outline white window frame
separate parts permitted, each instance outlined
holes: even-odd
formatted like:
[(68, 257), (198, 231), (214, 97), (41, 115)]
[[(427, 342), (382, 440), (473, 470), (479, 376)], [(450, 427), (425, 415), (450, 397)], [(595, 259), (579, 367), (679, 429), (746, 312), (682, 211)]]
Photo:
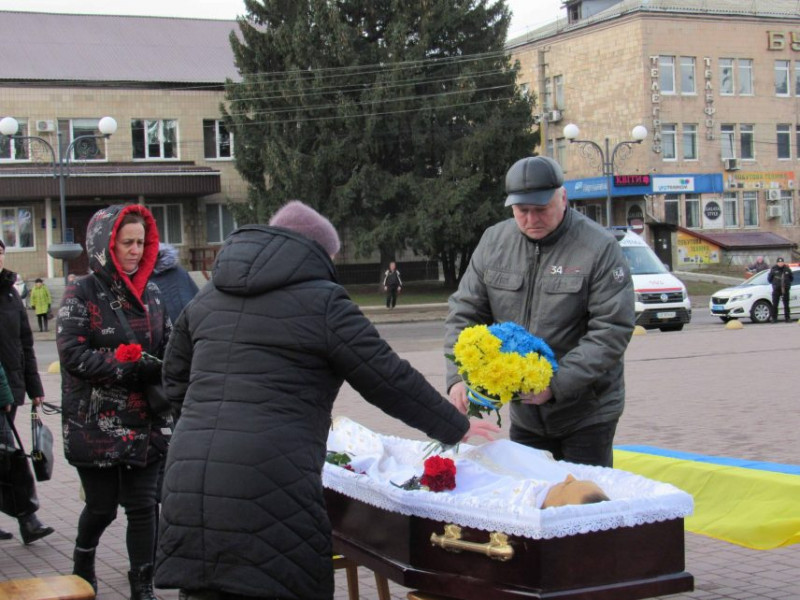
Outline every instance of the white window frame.
[(755, 124), (739, 124), (740, 150), (740, 159), (745, 160), (752, 161), (756, 160), (755, 151)]
[[(700, 206), (700, 194), (685, 194), (684, 203), (684, 210), (685, 226), (688, 228), (698, 228), (702, 227)], [(694, 224), (690, 224), (690, 220), (694, 221)]]
[(659, 68), (659, 85), (661, 94), (666, 95), (672, 95), (676, 94), (675, 75), (675, 56), (660, 55), (658, 60)]
[(545, 95), (543, 105), (544, 111), (549, 111), (553, 109), (553, 86), (552, 79), (548, 77), (545, 80)]
[(564, 78), (563, 74), (561, 75), (557, 75), (553, 77), (553, 85), (555, 108), (560, 110), (564, 110)]
[(738, 228), (739, 197), (737, 192), (725, 192), (723, 195), (723, 226), (727, 228)]
[(720, 81), (719, 90), (722, 96), (734, 95), (736, 89), (735, 84), (734, 58), (719, 58)]
[(793, 224), (793, 190), (780, 190), (781, 195), (779, 203), (782, 209), (780, 220), (780, 224), (788, 226)]
[[(233, 215), (224, 203), (210, 203), (206, 203), (206, 243), (209, 245), (217, 245), (222, 244), (227, 236), (238, 226)], [(217, 228), (220, 234), (219, 239), (210, 239), (209, 234), (209, 225), (213, 217), (216, 218)], [(232, 226), (231, 231), (225, 232), (224, 229), (225, 216), (223, 211), (228, 211), (232, 220)], [(213, 212), (217, 212), (214, 217), (208, 216)]]
[[(153, 203), (147, 202), (148, 208), (154, 216), (159, 230), (159, 238), (161, 242), (170, 244), (176, 246), (181, 246), (184, 244), (185, 236), (183, 225), (184, 221), (183, 216), (183, 207), (181, 203)], [(169, 214), (171, 208), (173, 212), (176, 206), (179, 213), (177, 217), (180, 240), (171, 239), (170, 232), (171, 218)], [(163, 212), (163, 215), (158, 216), (155, 214)]]
[(795, 61), (794, 65), (795, 85), (795, 95), (800, 97), (800, 61)]
[[(792, 127), (791, 124), (776, 124), (776, 154), (778, 160), (791, 160), (792, 156), (791, 143), (791, 131)], [(787, 152), (787, 156), (781, 156), (781, 149), (783, 143)]]
[[(775, 95), (779, 97), (789, 97), (791, 89), (790, 69), (790, 60), (775, 60), (774, 65), (774, 81)], [(785, 92), (780, 90), (780, 88), (785, 86)]]
[[(204, 157), (208, 160), (212, 160), (229, 161), (235, 158), (234, 133), (229, 130), (223, 121), (219, 119), (203, 119), (204, 153)], [(213, 122), (213, 129), (215, 156), (206, 156), (206, 138), (206, 123)], [(224, 127), (229, 137), (230, 152), (229, 156), (221, 156), (220, 126)]]
[(677, 160), (677, 125), (674, 123), (664, 123), (661, 128), (662, 142), (662, 160), (667, 161), (673, 161)]
[[(141, 121), (144, 125), (144, 157), (135, 157), (135, 146), (132, 147), (132, 157), (133, 161), (176, 161), (180, 159), (180, 150), (178, 120), (173, 118), (157, 119), (135, 118), (131, 120), (131, 128), (132, 146), (135, 142), (133, 135), (133, 126), (136, 121)], [(164, 157), (164, 147), (165, 143), (164, 126), (167, 122), (174, 123), (175, 140), (174, 141), (174, 156), (168, 157)], [(148, 127), (152, 124), (157, 124), (157, 131), (159, 150), (159, 156), (150, 156), (150, 145), (148, 142)]]
[[(0, 163), (16, 163), (29, 162), (32, 160), (31, 156), (30, 145), (27, 140), (16, 140), (12, 138), (4, 136), (0, 133), (0, 138), (8, 144), (9, 151), (8, 156), (0, 155)], [(15, 118), (19, 126), (17, 136), (28, 136), (28, 123), (27, 119)], [(21, 158), (16, 158), (18, 151), (23, 155)]]
[(743, 227), (759, 227), (758, 202), (758, 191), (742, 191), (743, 217)]
[(679, 60), (680, 76), (681, 87), (680, 91), (681, 95), (697, 95), (696, 70), (696, 64), (695, 57), (681, 56)]
[[(62, 137), (65, 150), (78, 137), (86, 135), (95, 136), (95, 139), (88, 139), (79, 141), (72, 149), (71, 153), (70, 160), (78, 162), (108, 162), (107, 141), (103, 136), (99, 129), (99, 124), (100, 118), (71, 118), (67, 119), (59, 119), (57, 123), (60, 131), (63, 124), (67, 130)], [(96, 156), (86, 155), (80, 155), (79, 150), (88, 145), (93, 145), (97, 150)], [(82, 132), (76, 133), (76, 125)]]
[[(34, 222), (34, 216), (33, 207), (28, 205), (21, 205), (19, 206), (4, 206), (0, 207), (0, 238), (2, 238), (7, 252), (10, 250), (21, 251), (36, 251), (36, 229)], [(20, 241), (24, 235), (22, 232), (24, 228), (21, 224), (26, 218), (29, 222), (30, 245), (20, 246)], [(13, 228), (13, 235), (8, 234)], [(22, 214), (24, 212), (28, 214)]]
[[(750, 96), (754, 95), (754, 82), (753, 59), (738, 59), (737, 64), (739, 86), (738, 84), (738, 94), (744, 96)], [(745, 90), (745, 86), (747, 86), (748, 90)]]
[[(698, 128), (697, 124), (688, 124), (684, 123), (682, 126), (682, 134), (681, 148), (682, 158), (687, 161), (698, 161)], [(691, 149), (691, 152), (687, 152), (687, 142), (690, 149)]]
[(721, 158), (724, 159), (736, 158), (736, 136), (735, 125), (731, 124), (720, 124), (720, 136)]
[[(680, 197), (677, 195), (665, 195), (664, 202), (664, 222), (680, 226)], [(675, 217), (674, 221), (669, 220), (670, 209), (674, 213)]]

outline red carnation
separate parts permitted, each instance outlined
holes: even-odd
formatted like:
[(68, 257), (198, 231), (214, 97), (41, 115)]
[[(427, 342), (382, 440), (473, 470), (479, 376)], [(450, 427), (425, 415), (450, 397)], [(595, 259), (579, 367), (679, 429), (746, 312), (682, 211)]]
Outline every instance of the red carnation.
[(142, 346), (139, 344), (120, 344), (115, 353), (115, 358), (120, 362), (136, 362), (140, 360), (142, 356)]
[(428, 487), (431, 491), (436, 492), (447, 490), (453, 490), (456, 486), (455, 478), (456, 472), (456, 468), (454, 460), (436, 455), (425, 460), (424, 465), (424, 473), (420, 480), (421, 485)]

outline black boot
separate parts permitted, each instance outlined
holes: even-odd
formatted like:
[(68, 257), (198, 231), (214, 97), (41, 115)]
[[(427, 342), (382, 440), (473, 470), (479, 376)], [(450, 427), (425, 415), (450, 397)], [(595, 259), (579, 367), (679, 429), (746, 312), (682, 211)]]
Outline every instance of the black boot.
[(130, 600), (159, 600), (155, 595), (153, 587), (153, 564), (147, 564), (129, 571), (128, 575), (131, 589), (131, 595)]
[(29, 515), (23, 516), (18, 518), (21, 536), (24, 544), (28, 545), (53, 533), (54, 528), (46, 526), (41, 523), (34, 513)]
[(73, 570), (73, 574), (79, 576), (91, 584), (96, 595), (97, 592), (97, 581), (95, 571), (95, 559), (96, 549), (81, 549), (76, 546), (74, 550), (73, 557), (74, 565)]
[(0, 529), (0, 540), (8, 540), (13, 538), (13, 534), (4, 530)]

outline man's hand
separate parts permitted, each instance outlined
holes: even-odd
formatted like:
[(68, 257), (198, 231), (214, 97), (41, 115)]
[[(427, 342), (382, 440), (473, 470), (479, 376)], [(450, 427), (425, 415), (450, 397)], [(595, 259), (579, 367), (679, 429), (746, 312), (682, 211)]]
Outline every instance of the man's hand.
[(467, 392), (466, 385), (462, 382), (458, 382), (451, 387), (449, 393), (449, 400), (462, 414), (466, 414), (468, 405)]
[(553, 394), (549, 386), (547, 388), (538, 394), (531, 393), (520, 396), (520, 402), (524, 404), (528, 404), (541, 405), (547, 402), (553, 398)]
[(44, 402), (44, 397), (42, 396), (43, 397), (38, 397), (32, 398), (32, 402), (35, 407), (41, 407), (43, 402)]
[(475, 436), (479, 436), (491, 441), (494, 439), (492, 435), (497, 433), (501, 430), (496, 424), (481, 420), (470, 420), (470, 428), (461, 441), (466, 441)]

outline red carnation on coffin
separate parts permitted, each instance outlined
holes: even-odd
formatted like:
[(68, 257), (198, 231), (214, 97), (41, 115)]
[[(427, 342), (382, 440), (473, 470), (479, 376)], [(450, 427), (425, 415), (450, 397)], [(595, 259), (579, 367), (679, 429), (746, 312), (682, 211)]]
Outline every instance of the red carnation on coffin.
[(424, 465), (424, 473), (420, 480), (421, 485), (428, 487), (430, 491), (437, 492), (454, 489), (456, 485), (455, 479), (456, 471), (454, 460), (436, 455), (425, 460)]
[(120, 344), (115, 352), (115, 358), (120, 362), (136, 362), (140, 360), (142, 356), (142, 346), (139, 344)]

